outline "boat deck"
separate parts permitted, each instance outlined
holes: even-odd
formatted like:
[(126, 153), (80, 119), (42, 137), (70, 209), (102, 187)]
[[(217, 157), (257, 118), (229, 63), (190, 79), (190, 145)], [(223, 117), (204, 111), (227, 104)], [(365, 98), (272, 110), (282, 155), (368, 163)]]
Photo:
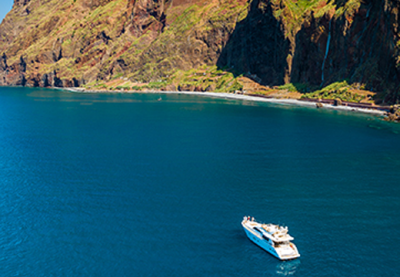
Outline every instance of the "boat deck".
[(272, 240), (276, 242), (281, 242), (290, 241), (294, 239), (290, 235), (286, 232), (288, 232), (288, 228), (273, 224), (261, 224), (257, 222), (253, 221), (248, 221), (244, 223), (253, 229), (258, 228), (262, 231), (261, 232)]

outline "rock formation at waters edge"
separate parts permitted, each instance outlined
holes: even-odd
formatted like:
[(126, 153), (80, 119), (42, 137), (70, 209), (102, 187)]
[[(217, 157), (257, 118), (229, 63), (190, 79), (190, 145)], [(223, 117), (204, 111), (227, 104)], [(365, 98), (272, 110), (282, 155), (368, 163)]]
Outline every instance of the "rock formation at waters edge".
[(400, 3), (396, 0), (236, 0), (14, 0), (13, 8), (0, 25), (0, 85), (74, 87), (96, 81), (124, 78), (137, 82), (147, 82), (169, 78), (178, 70), (184, 72), (215, 65), (227, 72), (252, 76), (253, 80), (265, 85), (272, 86), (288, 83), (321, 86), (344, 80), (350, 83), (358, 83), (367, 89), (384, 93), (386, 102), (394, 103), (400, 99), (399, 50), (399, 11)]

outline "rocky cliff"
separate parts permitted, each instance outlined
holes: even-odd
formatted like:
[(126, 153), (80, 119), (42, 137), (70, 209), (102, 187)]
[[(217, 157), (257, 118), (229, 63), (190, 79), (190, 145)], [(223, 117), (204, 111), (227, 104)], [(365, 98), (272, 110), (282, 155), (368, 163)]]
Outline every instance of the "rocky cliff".
[(233, 90), (238, 88), (236, 79), (246, 75), (254, 81), (266, 86), (277, 86), (291, 83), (302, 92), (309, 92), (333, 83), (345, 81), (355, 87), (379, 92), (383, 101), (393, 103), (399, 101), (400, 94), (398, 13), (400, 4), (394, 0), (250, 0), (14, 0), (13, 8), (0, 25), (0, 85), (9, 85), (71, 87), (90, 84), (94, 86), (122, 78), (127, 84), (155, 83), (180, 89), (208, 90), (225, 89)]

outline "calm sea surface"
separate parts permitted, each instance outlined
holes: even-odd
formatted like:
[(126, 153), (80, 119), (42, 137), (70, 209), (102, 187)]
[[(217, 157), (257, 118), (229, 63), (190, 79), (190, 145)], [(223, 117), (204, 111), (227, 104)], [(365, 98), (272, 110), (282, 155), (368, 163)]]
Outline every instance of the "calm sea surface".
[[(0, 276), (317, 276), (399, 276), (400, 269), (400, 125), (385, 123), (372, 116), (306, 108), (180, 95), (161, 95), (163, 101), (157, 101), (159, 94), (80, 94), (40, 89), (0, 88)], [(244, 215), (250, 215), (263, 222), (287, 225), (302, 256), (296, 261), (281, 262), (252, 243), (245, 235), (240, 223)]]

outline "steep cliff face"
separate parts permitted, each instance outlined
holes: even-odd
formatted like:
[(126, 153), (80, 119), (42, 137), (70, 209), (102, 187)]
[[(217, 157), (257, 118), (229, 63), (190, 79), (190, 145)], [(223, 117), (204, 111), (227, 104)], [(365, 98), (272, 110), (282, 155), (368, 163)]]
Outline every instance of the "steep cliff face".
[(296, 35), (291, 74), (291, 83), (307, 83), (312, 85), (327, 84), (345, 79), (352, 83), (362, 84), (369, 90), (386, 92), (386, 102), (395, 102), (398, 98), (397, 93), (400, 85), (399, 72), (397, 68), (398, 52), (397, 48), (398, 40), (398, 10), (397, 5), (390, 1), (365, 1), (340, 15), (332, 13), (328, 13), (317, 19), (312, 13), (303, 24), (301, 29)]
[(180, 1), (164, 0), (70, 0), (63, 1), (54, 0), (15, 0), (14, 7), (0, 26), (0, 53), (2, 53), (0, 73), (0, 84), (39, 86), (75, 86), (98, 80), (106, 80), (120, 76), (143, 82), (154, 80), (171, 74), (177, 69), (187, 70), (205, 64), (215, 64), (221, 50), (233, 29), (237, 20), (246, 12), (247, 2), (230, 1), (224, 2), (219, 1), (187, 0)]
[(386, 103), (399, 101), (400, 76), (398, 69), (399, 58), (398, 17), (399, 2), (392, 0), (336, 0), (332, 1), (318, 0), (200, 0), (15, 0), (13, 8), (0, 26), (0, 85), (52, 86), (79, 86), (86, 83), (105, 81), (121, 77), (138, 83), (170, 78), (178, 70), (185, 71), (216, 65), (220, 68), (237, 76), (243, 74), (262, 84), (272, 86), (288, 83), (301, 84), (308, 90), (346, 79), (350, 83), (357, 83), (368, 89), (384, 93)]
[(399, 98), (400, 75), (398, 69), (399, 56), (398, 15), (399, 4), (395, 1), (307, 1), (302, 7), (299, 0), (297, 5), (293, 5), (293, 1), (278, 1), (254, 0), (247, 18), (238, 24), (218, 62), (218, 66), (231, 68), (242, 73), (249, 72), (257, 75), (262, 83), (269, 85), (280, 85), (289, 82), (308, 86), (309, 90), (335, 82), (346, 80), (350, 83), (356, 83), (369, 90), (385, 92), (385, 102), (396, 102)]
[(251, 2), (249, 13), (246, 18), (237, 24), (235, 29), (231, 35), (218, 60), (218, 66), (230, 69), (241, 74), (246, 74), (263, 83), (269, 85), (277, 85), (285, 83), (289, 64), (287, 63), (286, 59), (289, 52), (290, 43), (289, 39), (285, 36), (284, 29), (285, 27), (283, 23), (275, 18), (273, 12), (273, 7), (270, 2), (264, 2), (261, 0), (255, 0)]

